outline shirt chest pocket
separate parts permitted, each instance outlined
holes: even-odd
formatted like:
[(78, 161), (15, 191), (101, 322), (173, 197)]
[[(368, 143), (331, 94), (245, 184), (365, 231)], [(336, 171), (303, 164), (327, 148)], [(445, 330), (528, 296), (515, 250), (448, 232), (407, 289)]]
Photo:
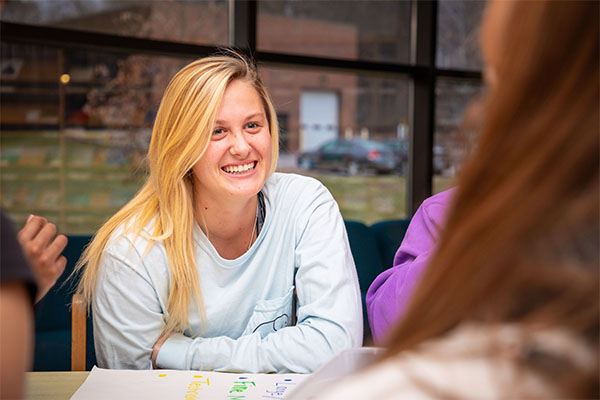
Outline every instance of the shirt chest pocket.
[(292, 325), (292, 300), (294, 287), (292, 286), (285, 296), (273, 299), (258, 301), (247, 325), (242, 335), (246, 335), (258, 332), (262, 338), (287, 326)]

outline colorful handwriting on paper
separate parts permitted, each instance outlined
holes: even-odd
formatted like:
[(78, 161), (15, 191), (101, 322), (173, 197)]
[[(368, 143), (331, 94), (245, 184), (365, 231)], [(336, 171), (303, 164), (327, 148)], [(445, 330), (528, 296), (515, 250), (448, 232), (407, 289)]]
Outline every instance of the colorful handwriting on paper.
[(281, 382), (275, 382), (275, 388), (270, 390), (266, 390), (266, 394), (262, 396), (262, 398), (269, 399), (276, 399), (281, 400), (286, 390), (291, 386), (296, 385), (290, 378), (286, 378)]
[(252, 387), (256, 387), (256, 382), (247, 380), (247, 377), (240, 376), (238, 380), (235, 380), (233, 385), (231, 389), (229, 390), (229, 394), (228, 399), (235, 400), (241, 400), (246, 399), (245, 394), (231, 394), (234, 393), (239, 393), (243, 392)]
[(188, 385), (188, 389), (184, 398), (187, 400), (194, 400), (198, 399), (199, 394), (198, 392), (203, 389), (203, 385), (210, 386), (209, 377), (204, 378), (202, 375), (193, 375), (194, 380)]

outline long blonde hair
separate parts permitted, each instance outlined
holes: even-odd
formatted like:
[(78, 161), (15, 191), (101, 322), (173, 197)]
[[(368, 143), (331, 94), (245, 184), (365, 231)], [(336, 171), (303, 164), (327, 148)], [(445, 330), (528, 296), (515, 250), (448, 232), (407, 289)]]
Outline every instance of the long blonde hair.
[(124, 226), (123, 234), (132, 233), (140, 236), (144, 227), (153, 220), (154, 230), (149, 237), (151, 246), (156, 242), (163, 242), (168, 260), (171, 281), (167, 305), (168, 319), (163, 334), (183, 331), (188, 325), (189, 306), (192, 298), (203, 316), (204, 307), (197, 269), (193, 244), (194, 210), (194, 181), (191, 170), (207, 149), (218, 110), (226, 88), (233, 80), (242, 79), (256, 89), (263, 103), (270, 131), (273, 158), (270, 168), (270, 175), (275, 171), (278, 157), (278, 125), (275, 110), (253, 62), (233, 51), (227, 51), (222, 55), (212, 56), (195, 61), (186, 66), (175, 75), (166, 89), (157, 112), (148, 153), (149, 177), (138, 193), (99, 229), (89, 246), (83, 253), (75, 268), (74, 275), (83, 270), (76, 293), (82, 294), (87, 305), (91, 305), (104, 251), (112, 236), (119, 227)]

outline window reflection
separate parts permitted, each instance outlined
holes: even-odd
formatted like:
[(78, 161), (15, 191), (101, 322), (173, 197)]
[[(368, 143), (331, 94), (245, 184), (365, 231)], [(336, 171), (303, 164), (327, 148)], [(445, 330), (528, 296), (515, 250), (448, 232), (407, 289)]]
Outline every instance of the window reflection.
[(3, 207), (9, 211), (18, 224), (22, 224), (30, 212), (40, 214), (58, 223), (60, 231), (71, 234), (88, 234), (94, 232), (106, 218), (110, 216), (129, 200), (142, 184), (146, 172), (145, 157), (150, 138), (152, 124), (162, 94), (170, 78), (190, 60), (134, 55), (118, 55), (67, 50), (38, 46), (28, 46), (2, 43), (2, 55), (0, 160), (2, 165), (0, 194)]
[(486, 0), (440, 0), (438, 4), (438, 28), (437, 41), (436, 64), (439, 68), (460, 69), (480, 70), (482, 66), (479, 48), (479, 29), (482, 15), (486, 4)]

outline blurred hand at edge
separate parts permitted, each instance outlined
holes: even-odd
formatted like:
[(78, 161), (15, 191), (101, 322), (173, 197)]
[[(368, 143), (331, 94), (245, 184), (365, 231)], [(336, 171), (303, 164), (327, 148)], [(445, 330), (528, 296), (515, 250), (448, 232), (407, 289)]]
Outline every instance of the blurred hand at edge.
[(19, 232), (17, 236), (19, 242), (36, 278), (38, 289), (36, 298), (36, 302), (43, 298), (64, 271), (67, 259), (61, 255), (68, 241), (65, 235), (62, 234), (56, 235), (56, 226), (45, 218), (40, 216), (30, 215), (24, 226)]

